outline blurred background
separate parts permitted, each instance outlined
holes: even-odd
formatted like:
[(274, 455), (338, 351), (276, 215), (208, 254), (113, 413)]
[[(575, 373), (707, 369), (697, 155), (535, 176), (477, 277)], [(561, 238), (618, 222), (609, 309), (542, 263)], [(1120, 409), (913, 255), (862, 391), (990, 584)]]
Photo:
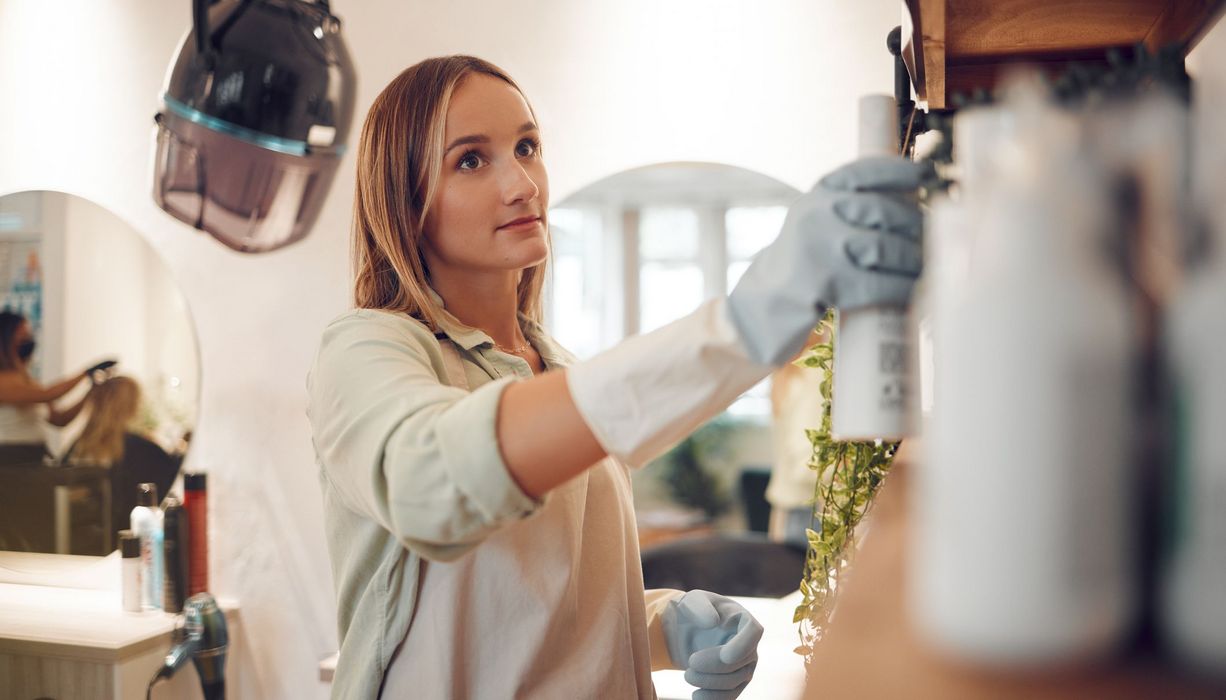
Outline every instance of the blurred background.
[[(39, 342), (30, 373), (47, 383), (111, 357), (140, 386), (141, 408), (123, 426), (170, 457), (169, 482), (184, 472), (208, 472), (211, 590), (242, 606), (230, 658), (232, 698), (324, 698), (320, 667), (337, 649), (334, 602), (303, 382), (325, 323), (350, 306), (349, 227), (354, 179), (352, 154), (336, 151), (335, 176), (315, 210), (310, 236), (283, 240), (254, 256), (233, 240), (221, 243), (160, 208), (150, 193), (162, 162), (156, 122), (175, 57), (192, 23), (190, 2), (0, 0), (0, 305), (24, 314)], [(917, 7), (964, 20), (967, 28), (986, 15), (985, 3), (809, 0), (628, 0), (601, 3), (543, 0), (516, 3), (333, 1), (354, 71), (346, 97), (359, 121), (378, 92), (402, 69), (428, 56), (468, 52), (504, 67), (524, 89), (540, 119), (551, 183), (554, 268), (547, 292), (547, 325), (580, 359), (683, 315), (704, 299), (725, 294), (778, 229), (790, 201), (825, 173), (857, 156), (857, 99), (865, 93), (896, 94), (896, 64), (885, 39), (896, 25), (912, 37)], [(767, 551), (784, 554), (769, 564), (791, 588), (744, 590), (738, 594), (778, 598), (800, 584), (817, 481), (807, 429), (821, 425), (820, 371), (785, 368), (741, 397), (723, 414), (638, 474), (634, 486), (645, 559), (673, 560), (678, 542), (717, 541), (705, 559), (734, 566)], [(1069, 142), (1048, 98), (1006, 100), (968, 90), (955, 106), (955, 82), (990, 73), (985, 54), (951, 61), (950, 91), (919, 96), (934, 120), (913, 130), (902, 111), (900, 138), (920, 157), (942, 162), (941, 176), (952, 183), (965, 174), (948, 152), (953, 107), (1002, 108), (1005, 115), (1035, 115), (1024, 138), (999, 123), (985, 127), (995, 143), (1020, 143), (1022, 153), (1044, 153), (1039, 132), (1086, 148), (1083, 160), (1104, 171), (1116, 167), (1105, 154), (1127, 151), (1169, 165), (1195, 149), (1171, 112), (1115, 112), (1080, 103)], [(1184, 19), (1196, 30), (1181, 35), (1191, 78), (1221, 79), (1226, 36), (1213, 3), (1095, 2), (1102, 32), (1068, 29), (1084, 9), (1076, 2), (1000, 5), (1025, 28), (1045, 23), (1055, 44), (1089, 40), (1100, 65), (1117, 29), (1140, 39)], [(896, 555), (871, 568), (892, 586), (878, 598), (849, 598), (846, 620), (869, 608), (881, 616), (853, 629), (899, 629), (904, 551), (932, 552), (928, 594), (957, 599), (958, 588), (943, 585), (946, 559), (1013, 563), (966, 574), (1008, 580), (1010, 590), (1040, 590), (1017, 552), (988, 537), (961, 541), (942, 536), (990, 531), (930, 520), (919, 506), (907, 537), (882, 525), (879, 548)], [(976, 482), (975, 464), (964, 460), (945, 486), (915, 488), (945, 509), (1010, 533), (1051, 521), (1043, 542), (1066, 544), (1085, 522), (1059, 514), (1104, 514), (1093, 483), (1069, 500), (1062, 479)], [(13, 551), (105, 554), (115, 545), (85, 532), (75, 541), (71, 522), (103, 524), (104, 510), (88, 508), (102, 482), (45, 483), (8, 545)], [(1025, 322), (966, 312), (961, 332), (1000, 331), (973, 356), (1008, 360), (1005, 390), (1022, 390), (1047, 367), (1030, 356), (1001, 354), (1051, 330), (1064, 297), (1045, 296)], [(977, 172), (1026, 172), (1077, 201), (1068, 210), (1114, 212), (1118, 230), (1137, 231), (1136, 197), (1112, 208), (1118, 189), (1092, 187), (1064, 160), (1018, 157)], [(976, 413), (983, 395), (966, 393), (968, 413), (946, 419), (970, 445), (961, 454), (1010, 464), (1032, 433), (979, 431), (975, 426), (1016, 426), (1010, 417)], [(1155, 324), (1129, 340), (1159, 337), (1157, 310), (1182, 276), (1141, 264), (1125, 270), (1144, 298), (1111, 297), (1112, 318)], [(898, 642), (852, 635), (818, 664), (829, 670), (860, 662), (874, 676), (879, 654), (906, 661), (898, 678), (929, 669)], [(774, 642), (786, 691), (758, 684), (759, 697), (798, 696), (796, 596), (763, 612), (778, 617)], [(1022, 189), (959, 189), (945, 183), (956, 200), (984, 216), (957, 230), (1016, 225), (996, 197)], [(1089, 416), (1123, 401), (1063, 374), (1048, 397), (1091, 397)], [(970, 621), (953, 614), (943, 618), (972, 626), (932, 631), (956, 649), (987, 649)], [(58, 465), (80, 436), (71, 429), (47, 428), (46, 461)], [(824, 686), (829, 695), (897, 697), (909, 689), (879, 685), (856, 695), (857, 674), (844, 674), (850, 687)], [(1182, 241), (1159, 237), (1111, 242), (1150, 241), (1161, 254), (1132, 259), (1171, 262)], [(1120, 418), (1089, 444), (1115, 450), (1129, 424)], [(1018, 494), (1003, 510), (965, 496), (970, 483), (981, 493)], [(1126, 149), (1154, 133), (1183, 137), (1143, 152)], [(1155, 165), (1164, 177), (1132, 183), (1141, 190), (1184, 181)], [(1015, 34), (987, 25), (976, 36), (1008, 43)], [(1092, 266), (1129, 258), (1117, 249), (1093, 258)], [(1037, 212), (1026, 198), (1007, 199), (1012, 212)], [(1128, 359), (1093, 344), (1116, 370)], [(996, 297), (963, 293), (958, 299), (1017, 299), (993, 287)], [(930, 462), (928, 433), (911, 456)], [(659, 569), (658, 583), (696, 572)], [(910, 61), (932, 74), (933, 51)], [(983, 698), (982, 686), (954, 684), (954, 690)], [(1069, 545), (1063, 563), (1087, 562)], [(927, 421), (937, 400), (912, 411)], [(661, 691), (662, 697), (685, 696), (685, 685)]]

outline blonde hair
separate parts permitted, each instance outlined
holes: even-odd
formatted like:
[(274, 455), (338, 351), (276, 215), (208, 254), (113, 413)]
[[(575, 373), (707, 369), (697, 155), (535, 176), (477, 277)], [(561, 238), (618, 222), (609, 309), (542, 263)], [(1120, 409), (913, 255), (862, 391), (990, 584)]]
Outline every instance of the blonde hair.
[[(476, 57), (457, 55), (423, 60), (400, 73), (375, 99), (364, 121), (357, 152), (353, 230), (354, 302), (357, 307), (403, 312), (420, 319), (437, 332), (442, 310), (429, 293), (429, 273), (421, 248), (427, 211), (437, 189), (442, 166), (447, 109), (456, 86), (469, 74), (479, 73), (499, 78), (524, 95), (519, 87), (502, 69)], [(542, 321), (541, 297), (548, 260), (522, 271), (517, 287), (518, 310), (534, 321)]]
[(124, 454), (124, 440), (128, 427), (137, 414), (141, 398), (140, 387), (136, 381), (126, 376), (117, 376), (95, 387), (90, 397), (90, 414), (87, 424), (72, 450), (71, 458), (73, 462), (110, 466), (122, 459)]

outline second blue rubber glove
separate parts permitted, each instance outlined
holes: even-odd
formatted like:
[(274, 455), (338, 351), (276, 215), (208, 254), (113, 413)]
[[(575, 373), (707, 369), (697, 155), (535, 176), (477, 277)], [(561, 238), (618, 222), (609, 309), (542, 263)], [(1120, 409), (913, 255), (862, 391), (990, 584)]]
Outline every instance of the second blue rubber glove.
[(693, 700), (732, 700), (740, 695), (753, 676), (757, 661), (757, 646), (763, 634), (763, 627), (745, 608), (732, 599), (702, 590), (692, 590), (669, 602), (662, 615), (662, 627), (671, 660), (685, 672), (685, 680), (698, 688), (693, 695)]

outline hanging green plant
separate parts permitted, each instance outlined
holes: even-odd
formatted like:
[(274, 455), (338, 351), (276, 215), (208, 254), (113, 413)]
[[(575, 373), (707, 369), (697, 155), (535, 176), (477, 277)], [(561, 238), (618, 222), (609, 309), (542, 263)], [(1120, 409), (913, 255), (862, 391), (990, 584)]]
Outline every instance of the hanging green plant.
[(803, 598), (794, 615), (794, 622), (799, 623), (801, 644), (795, 651), (805, 657), (807, 666), (827, 625), (840, 575), (854, 553), (854, 530), (867, 512), (878, 489), (888, 472), (899, 443), (871, 442), (840, 442), (831, 438), (831, 395), (835, 333), (834, 315), (831, 310), (818, 326), (824, 341), (813, 346), (796, 364), (821, 371), (824, 375), (819, 389), (823, 404), (820, 427), (805, 432), (814, 449), (808, 466), (819, 474), (814, 496), (813, 517), (814, 529), (807, 529), (808, 547), (805, 568), (800, 588)]

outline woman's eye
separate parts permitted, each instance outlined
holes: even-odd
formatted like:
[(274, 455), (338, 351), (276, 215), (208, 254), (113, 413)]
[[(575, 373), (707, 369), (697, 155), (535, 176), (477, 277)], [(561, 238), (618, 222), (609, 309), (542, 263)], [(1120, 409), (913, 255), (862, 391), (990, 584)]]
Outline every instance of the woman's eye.
[(520, 157), (528, 157), (536, 154), (539, 150), (539, 143), (531, 139), (523, 139), (517, 146), (517, 155)]
[(461, 170), (472, 170), (481, 166), (481, 158), (476, 152), (470, 151), (461, 156), (461, 157), (457, 162), (457, 168)]

